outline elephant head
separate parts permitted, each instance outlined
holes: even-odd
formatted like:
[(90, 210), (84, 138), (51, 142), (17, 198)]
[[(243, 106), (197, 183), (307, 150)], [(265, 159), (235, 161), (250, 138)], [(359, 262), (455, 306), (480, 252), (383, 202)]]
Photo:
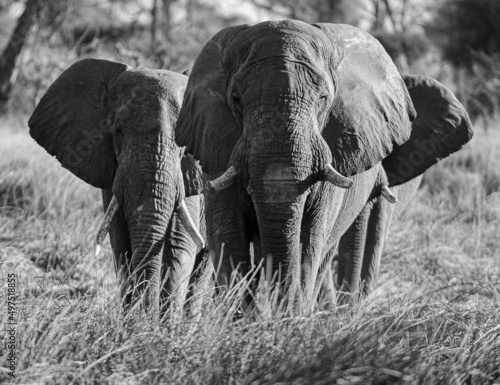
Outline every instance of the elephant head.
[[(306, 215), (317, 215), (314, 204), (320, 182), (331, 182), (332, 187), (349, 188), (353, 183), (348, 177), (362, 172), (377, 164), (390, 153), (395, 145), (400, 145), (408, 139), (415, 114), (410, 97), (402, 79), (390, 58), (376, 39), (354, 27), (330, 24), (308, 24), (298, 21), (287, 20), (260, 23), (254, 26), (239, 26), (223, 29), (206, 44), (192, 68), (176, 130), (176, 140), (199, 160), (204, 170), (213, 180), (206, 185), (208, 189), (224, 189), (234, 185), (240, 200), (243, 194), (253, 207), (264, 256), (273, 256), (273, 266), (284, 265), (298, 254)], [(319, 254), (326, 235), (309, 234), (310, 253)], [(207, 230), (210, 225), (207, 213)]]
[(186, 209), (184, 197), (200, 193), (201, 182), (195, 175), (188, 178), (182, 173), (181, 160), (185, 151), (174, 143), (174, 130), (187, 80), (185, 76), (164, 70), (134, 69), (124, 64), (103, 60), (85, 59), (74, 64), (59, 76), (39, 102), (29, 121), (30, 135), (65, 167), (85, 182), (102, 189), (105, 206), (109, 205), (103, 227), (98, 236), (98, 246), (104, 237), (113, 218), (114, 226), (111, 240), (119, 270), (125, 267), (127, 279), (121, 289), (126, 303), (131, 301), (130, 287), (133, 275), (138, 295), (148, 287), (145, 298), (150, 306), (157, 306), (159, 289), (161, 263), (164, 252), (164, 245), (173, 215), (177, 213), (198, 244), (203, 242)]

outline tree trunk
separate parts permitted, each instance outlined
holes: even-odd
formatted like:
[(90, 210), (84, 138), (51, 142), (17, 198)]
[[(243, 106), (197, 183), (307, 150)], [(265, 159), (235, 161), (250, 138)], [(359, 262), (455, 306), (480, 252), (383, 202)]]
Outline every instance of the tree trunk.
[(27, 0), (26, 6), (24, 11), (20, 17), (8, 43), (0, 57), (0, 103), (2, 104), (8, 101), (12, 87), (11, 79), (15, 69), (16, 64), (16, 60), (19, 55), (28, 36), (31, 27), (39, 10), (39, 0)]
[(151, 45), (154, 52), (156, 47), (157, 41), (156, 35), (157, 23), (157, 9), (158, 7), (157, 0), (153, 0), (153, 3), (151, 11), (151, 19), (152, 17), (151, 26)]
[(169, 45), (172, 41), (172, 6), (175, 1), (176, 0), (163, 0), (163, 7), (165, 22), (164, 32), (165, 34), (165, 39)]

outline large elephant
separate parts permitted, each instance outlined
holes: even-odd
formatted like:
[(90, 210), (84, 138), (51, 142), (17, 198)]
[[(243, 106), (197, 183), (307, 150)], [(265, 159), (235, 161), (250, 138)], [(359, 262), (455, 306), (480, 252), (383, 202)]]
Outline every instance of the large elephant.
[[(412, 131), (410, 140), (401, 146), (395, 148), (391, 154), (383, 160), (380, 172), (392, 191), (399, 200), (393, 205), (381, 196), (379, 187), (375, 187), (372, 195), (354, 222), (340, 240), (338, 250), (338, 270), (336, 286), (343, 292), (368, 294), (375, 288), (384, 244), (392, 219), (397, 217), (407, 206), (415, 194), (420, 184), (423, 172), (438, 161), (461, 148), (473, 135), (471, 122), (465, 109), (450, 90), (431, 77), (419, 75), (404, 75), (403, 77), (417, 112), (417, 118), (412, 124)], [(409, 157), (401, 157), (401, 152), (409, 154)]]
[[(176, 140), (200, 161), (209, 179), (205, 191), (208, 248), (216, 270), (218, 284), (229, 284), (235, 267), (244, 275), (252, 268), (250, 243), (254, 250), (254, 263), (258, 264), (264, 257), (267, 271), (286, 279), (290, 295), (295, 303), (298, 282), (302, 283), (303, 299), (311, 305), (318, 294), (331, 249), (364, 207), (379, 177), (380, 162), (399, 147), (397, 155), (406, 158), (410, 156), (402, 145), (410, 138), (415, 112), (408, 90), (390, 58), (376, 39), (354, 27), (330, 24), (308, 24), (298, 21), (287, 20), (226, 28), (213, 37), (203, 49), (192, 68), (176, 130)], [(464, 142), (459, 132), (451, 141)]]
[[(192, 271), (197, 247), (204, 243), (197, 227), (200, 214), (201, 171), (192, 157), (184, 156), (184, 148), (178, 147), (174, 141), (174, 128), (182, 103), (187, 77), (167, 70), (134, 69), (124, 64), (104, 60), (86, 59), (74, 64), (61, 74), (41, 99), (29, 121), (30, 135), (65, 167), (82, 180), (102, 190), (102, 198), (106, 214), (98, 238), (98, 248), (109, 228), (110, 239), (115, 258), (116, 271), (121, 281), (121, 292), (126, 308), (143, 294), (146, 306), (156, 308), (173, 295), (176, 302), (182, 302), (186, 293), (189, 275)], [(160, 282), (165, 283), (160, 291)]]
[(397, 146), (409, 139), (415, 112), (410, 97), (402, 79), (390, 58), (376, 39), (354, 27), (330, 24), (308, 24), (298, 21), (287, 20), (225, 28), (213, 37), (202, 50), (192, 69), (176, 129), (176, 140), (199, 160), (209, 179), (205, 190), (207, 241), (219, 284), (228, 284), (235, 266), (244, 274), (252, 268), (250, 246), (253, 242), (255, 264), (265, 255), (267, 268), (293, 283), (300, 272), (306, 299), (312, 299), (318, 290), (318, 276), (324, 264), (325, 251), (345, 232), (365, 203), (377, 178), (376, 166)]

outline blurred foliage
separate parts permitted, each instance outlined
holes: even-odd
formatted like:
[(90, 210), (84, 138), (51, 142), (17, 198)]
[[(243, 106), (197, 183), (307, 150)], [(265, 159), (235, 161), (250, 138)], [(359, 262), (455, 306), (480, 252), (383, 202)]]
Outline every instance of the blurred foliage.
[(401, 33), (393, 33), (384, 31), (373, 32), (373, 36), (377, 38), (402, 72), (407, 72), (411, 68), (411, 64), (423, 57), (426, 53), (430, 51), (431, 42), (426, 37), (423, 33), (410, 32), (406, 31)]
[(477, 61), (474, 53), (478, 51), (488, 55), (500, 53), (500, 2), (496, 0), (441, 0), (440, 4), (435, 13), (433, 21), (427, 27), (429, 34), (441, 48), (444, 59), (451, 61), (455, 66), (464, 66), (470, 69)]
[[(442, 81), (452, 89), (470, 112), (473, 119), (480, 117), (486, 122), (490, 116), (498, 113), (500, 98), (500, 0), (334, 0), (231, 0), (220, 2), (213, 0), (55, 0), (43, 2), (39, 0), (41, 9), (21, 52), (16, 59), (16, 68), (9, 77), (13, 87), (7, 104), (11, 111), (29, 113), (52, 81), (66, 68), (75, 61), (85, 57), (95, 57), (124, 62), (135, 67), (162, 68), (180, 72), (190, 67), (204, 44), (217, 32), (225, 26), (257, 22), (267, 19), (293, 18), (309, 22), (329, 22), (351, 24), (371, 32), (383, 45), (401, 72), (424, 73)], [(3, 52), (13, 34), (28, 0), (0, 0), (0, 51)]]
[(12, 78), (16, 76), (16, 62), (18, 57), (22, 51), (31, 28), (36, 22), (39, 16), (42, 6), (40, 0), (27, 0), (23, 11), (17, 20), (15, 27), (12, 32), (4, 49), (0, 56), (0, 108), (3, 108), (10, 97), (13, 84)]
[[(11, 112), (30, 113), (46, 89), (61, 72), (76, 60), (87, 57), (95, 57), (123, 62), (135, 67), (161, 68), (181, 72), (191, 66), (202, 47), (215, 33), (226, 26), (248, 22), (246, 18), (237, 13), (223, 12), (216, 3), (203, 0), (109, 0), (102, 1), (91, 0), (55, 0), (41, 3), (41, 12), (26, 41), (24, 48), (17, 58), (16, 69), (10, 79), (14, 86), (8, 101), (8, 107)], [(0, 51), (4, 50), (11, 37), (18, 18), (26, 1), (0, 0), (0, 20), (2, 24), (0, 31)]]
[(257, 7), (280, 15), (286, 18), (301, 20), (310, 23), (324, 22), (337, 23), (342, 23), (357, 26), (363, 17), (363, 0), (249, 0)]
[(489, 116), (498, 115), (500, 104), (500, 0), (441, 0), (434, 14), (433, 20), (426, 26), (428, 35), (432, 38), (440, 49), (443, 59), (453, 64), (455, 68), (454, 78), (457, 96), (465, 105), (473, 120), (481, 117), (486, 129), (489, 120)]
[(458, 67), (455, 72), (456, 83), (457, 87), (456, 92), (457, 96), (465, 106), (472, 120), (482, 118), (485, 130), (488, 128), (490, 117), (499, 115), (500, 99), (500, 52), (492, 55), (491, 56), (481, 51), (471, 51), (471, 67)]

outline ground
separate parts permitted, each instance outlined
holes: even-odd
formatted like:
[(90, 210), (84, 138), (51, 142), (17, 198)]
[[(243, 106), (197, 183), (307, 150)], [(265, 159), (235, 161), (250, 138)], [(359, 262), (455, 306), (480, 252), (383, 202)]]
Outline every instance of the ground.
[[(458, 153), (428, 170), (417, 196), (406, 212), (393, 224), (383, 257), (379, 289), (359, 305), (291, 317), (263, 297), (257, 300), (259, 310), (236, 321), (228, 311), (238, 300), (242, 287), (236, 288), (224, 298), (207, 299), (203, 308), (187, 307), (190, 313), (182, 320), (169, 314), (162, 323), (143, 313), (133, 312), (126, 316), (121, 314), (110, 247), (107, 240), (99, 257), (94, 257), (93, 239), (102, 213), (99, 191), (79, 180), (63, 168), (29, 137), (25, 118), (10, 117), (0, 120), (0, 276), (2, 312), (0, 316), (0, 382), (18, 384), (384, 384), (392, 383), (427, 384), (500, 384), (500, 166), (500, 132), (476, 130), (474, 139)], [(8, 363), (9, 348), (11, 327), (15, 327), (15, 359)], [(13, 361), (15, 368), (14, 377), (9, 366)]]

